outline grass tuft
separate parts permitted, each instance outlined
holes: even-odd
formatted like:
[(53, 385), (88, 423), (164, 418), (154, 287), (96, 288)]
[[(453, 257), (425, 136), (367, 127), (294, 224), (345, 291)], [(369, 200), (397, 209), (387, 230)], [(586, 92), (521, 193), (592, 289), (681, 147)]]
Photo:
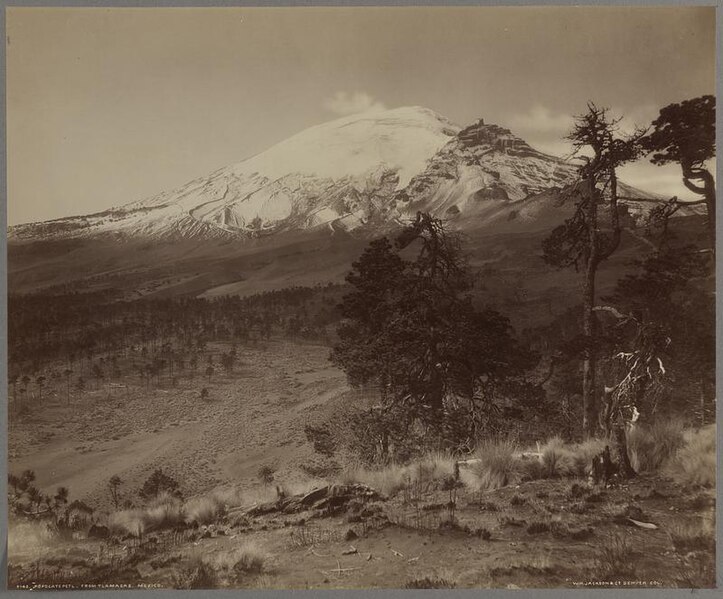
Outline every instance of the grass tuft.
[(427, 454), (414, 463), (407, 465), (391, 464), (383, 468), (373, 469), (360, 466), (353, 466), (344, 468), (337, 479), (340, 484), (363, 484), (375, 489), (386, 496), (392, 496), (403, 490), (415, 485), (423, 489), (428, 488), (433, 483), (453, 475), (455, 461), (453, 457), (444, 453), (435, 452)]
[(635, 574), (635, 568), (634, 551), (629, 541), (626, 537), (617, 534), (613, 534), (602, 540), (601, 549), (596, 562), (596, 574), (599, 578), (612, 580), (616, 579), (633, 578)]
[(476, 480), (476, 487), (482, 491), (491, 491), (511, 484), (520, 474), (522, 469), (520, 460), (516, 456), (518, 452), (518, 446), (513, 440), (505, 438), (487, 440), (478, 445), (473, 456), (479, 460), (470, 464), (470, 471)]
[(681, 447), (668, 464), (667, 471), (676, 482), (685, 486), (693, 486), (714, 487), (716, 480), (715, 476), (716, 470), (716, 429), (713, 424), (697, 431), (686, 431), (685, 437), (685, 445)]
[(684, 427), (681, 421), (674, 419), (659, 419), (649, 425), (639, 425), (627, 432), (628, 455), (632, 466), (636, 472), (650, 472), (655, 471), (662, 467), (684, 444)]

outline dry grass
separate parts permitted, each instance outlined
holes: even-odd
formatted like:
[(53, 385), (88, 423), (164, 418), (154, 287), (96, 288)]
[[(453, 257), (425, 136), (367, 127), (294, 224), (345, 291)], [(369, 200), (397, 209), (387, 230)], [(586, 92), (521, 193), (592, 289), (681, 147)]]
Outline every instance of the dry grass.
[(612, 534), (603, 540), (600, 546), (600, 550), (596, 563), (595, 575), (599, 578), (605, 580), (609, 580), (632, 579), (635, 575), (635, 566), (634, 551), (628, 539), (622, 535)]
[(590, 474), (592, 458), (604, 449), (606, 441), (602, 439), (590, 439), (580, 443), (568, 444), (559, 437), (553, 437), (542, 446), (540, 459), (544, 475), (549, 478), (568, 477), (584, 477)]
[(564, 440), (558, 436), (548, 440), (541, 448), (541, 455), (540, 460), (542, 464), (544, 473), (546, 478), (550, 478), (568, 476), (572, 474), (574, 468), (569, 450), (566, 447)]
[(689, 486), (691, 485), (709, 487), (714, 487), (716, 482), (716, 429), (713, 424), (697, 431), (687, 431), (684, 435), (685, 443), (671, 459), (666, 469), (678, 484)]
[(184, 519), (185, 523), (196, 523), (200, 525), (215, 523), (226, 513), (226, 504), (220, 501), (217, 497), (212, 495), (193, 498), (186, 502), (183, 507)]
[[(248, 490), (241, 490), (234, 488), (221, 488), (204, 495), (194, 497), (184, 502), (169, 494), (163, 493), (149, 502), (147, 506), (142, 508), (118, 511), (109, 515), (108, 524), (111, 534), (119, 535), (130, 534), (140, 538), (144, 533), (174, 527), (182, 523), (204, 525), (217, 523), (224, 518), (229, 509), (242, 506), (247, 507), (274, 501), (279, 498), (275, 487), (264, 486)], [(320, 485), (318, 481), (307, 481), (291, 485), (284, 485), (282, 490), (286, 496), (305, 493)]]
[(244, 573), (257, 574), (263, 572), (269, 556), (252, 543), (248, 543), (233, 551), (232, 556), (234, 563), (233, 569), (238, 573)]
[(659, 419), (649, 425), (639, 425), (627, 432), (628, 453), (632, 467), (638, 472), (650, 472), (655, 471), (662, 467), (684, 444), (684, 426), (680, 420), (672, 419)]
[(384, 495), (391, 496), (413, 485), (425, 487), (434, 482), (452, 475), (454, 471), (455, 458), (443, 453), (429, 453), (414, 463), (406, 465), (391, 464), (385, 467), (377, 469), (372, 469), (361, 466), (351, 466), (344, 468), (337, 479), (340, 484), (363, 484), (375, 489)]
[(474, 456), (480, 461), (471, 463), (469, 469), (474, 479), (464, 481), (470, 486), (474, 485), (478, 489), (482, 491), (492, 490), (506, 486), (518, 478), (522, 470), (521, 460), (516, 457), (519, 448), (514, 440), (506, 438), (485, 440), (476, 448)]

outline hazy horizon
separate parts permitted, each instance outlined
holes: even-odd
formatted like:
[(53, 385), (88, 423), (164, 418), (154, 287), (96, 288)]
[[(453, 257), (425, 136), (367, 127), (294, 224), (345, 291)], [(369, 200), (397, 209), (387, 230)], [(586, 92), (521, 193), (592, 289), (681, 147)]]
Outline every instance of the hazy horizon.
[[(668, 103), (715, 92), (715, 9), (711, 7), (618, 7), (250, 8), (136, 9), (114, 8), (7, 8), (8, 221), (9, 225), (90, 213), (136, 201), (179, 186), (192, 179), (254, 155), (308, 127), (364, 110), (416, 105), (428, 107), (463, 127), (479, 118), (506, 127), (543, 152), (560, 155), (569, 151), (562, 138), (589, 99), (625, 117), (625, 123), (647, 124)], [(620, 177), (634, 186), (657, 193), (687, 197), (676, 165), (658, 169), (646, 160), (625, 168)]]

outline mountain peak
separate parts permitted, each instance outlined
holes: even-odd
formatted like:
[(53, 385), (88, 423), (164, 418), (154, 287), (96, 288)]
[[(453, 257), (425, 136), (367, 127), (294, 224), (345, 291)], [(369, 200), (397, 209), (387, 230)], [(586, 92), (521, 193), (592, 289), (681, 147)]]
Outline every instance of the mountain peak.
[(525, 141), (513, 134), (510, 130), (495, 124), (487, 124), (481, 117), (477, 122), (464, 128), (457, 133), (457, 138), (464, 147), (485, 150), (496, 151), (523, 156), (529, 156), (540, 153), (535, 150)]
[(244, 238), (327, 226), (331, 231), (363, 229), (372, 231), (420, 210), (449, 218), (491, 220), (491, 209), (498, 215), (512, 211), (511, 204), (571, 183), (576, 173), (572, 164), (537, 151), (503, 126), (485, 123), (484, 118), (462, 129), (431, 109), (419, 106), (407, 106), (345, 116), (304, 130), (257, 155), (194, 180), (181, 187), (138, 202), (91, 215), (11, 227), (10, 237), (27, 239), (98, 236), (160, 238)]

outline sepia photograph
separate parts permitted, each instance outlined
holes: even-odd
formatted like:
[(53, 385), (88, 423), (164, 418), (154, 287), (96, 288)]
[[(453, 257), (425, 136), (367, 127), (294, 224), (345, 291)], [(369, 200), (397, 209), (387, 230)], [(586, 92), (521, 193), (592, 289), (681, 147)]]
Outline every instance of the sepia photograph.
[(716, 6), (388, 6), (149, 7), (6, 7), (5, 14), (7, 261), (7, 587), (13, 590), (213, 589), (716, 589)]

